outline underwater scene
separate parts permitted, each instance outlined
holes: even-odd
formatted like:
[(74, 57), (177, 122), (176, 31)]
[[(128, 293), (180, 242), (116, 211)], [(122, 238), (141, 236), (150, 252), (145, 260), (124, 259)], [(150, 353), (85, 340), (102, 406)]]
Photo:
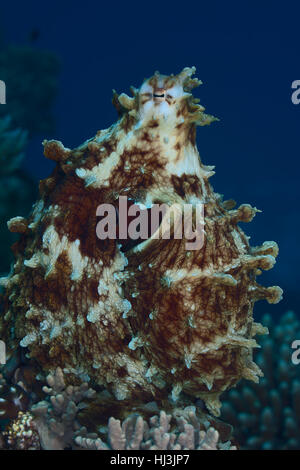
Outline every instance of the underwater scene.
[(299, 7), (296, 3), (278, 8), (269, 2), (192, 2), (177, 9), (174, 3), (117, 2), (113, 4), (91, 1), (83, 3), (57, 0), (45, 3), (33, 1), (0, 4), (0, 450), (104, 450), (110, 464), (178, 466), (199, 462), (198, 450), (286, 451), (300, 450), (300, 305), (299, 277), (300, 189), (299, 178), (300, 70), (297, 47)]

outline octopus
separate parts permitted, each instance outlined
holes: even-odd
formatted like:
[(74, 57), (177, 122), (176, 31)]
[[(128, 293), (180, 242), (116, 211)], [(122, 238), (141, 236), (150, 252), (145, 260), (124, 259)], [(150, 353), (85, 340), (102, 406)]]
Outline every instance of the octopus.
[[(243, 378), (257, 382), (262, 373), (253, 360), (253, 349), (257, 347), (255, 335), (268, 333), (267, 329), (253, 319), (253, 304), (261, 298), (275, 304), (280, 300), (282, 292), (278, 286), (264, 287), (255, 280), (259, 274), (273, 267), (278, 251), (277, 244), (271, 240), (253, 248), (239, 224), (253, 219), (258, 209), (246, 203), (236, 208), (233, 200), (224, 201), (213, 189), (209, 181), (215, 167), (202, 164), (196, 144), (196, 128), (211, 124), (216, 118), (205, 113), (205, 109), (191, 91), (201, 83), (194, 75), (195, 67), (186, 67), (179, 74), (167, 76), (158, 72), (144, 81), (139, 89), (131, 87), (131, 96), (114, 92), (112, 101), (118, 112), (117, 121), (74, 149), (67, 148), (58, 140), (43, 141), (45, 157), (57, 163), (50, 176), (40, 182), (40, 196), (28, 218), (15, 217), (8, 222), (8, 230), (22, 234), (12, 248), (15, 256), (15, 263), (10, 274), (0, 281), (5, 290), (0, 321), (0, 337), (6, 341), (8, 352), (23, 348), (28, 358), (38, 364), (43, 370), (53, 372), (59, 366), (74, 380), (84, 377), (111, 393), (115, 401), (133, 403), (165, 400), (175, 404), (182, 394), (193, 402), (197, 399), (203, 400), (209, 412), (217, 416), (220, 412), (220, 395)], [(203, 226), (203, 241), (199, 249), (189, 248), (184, 238), (175, 237), (175, 219), (169, 216), (171, 232), (169, 239), (159, 236), (167, 214), (163, 215), (146, 237), (137, 236), (134, 240), (119, 236), (120, 203), (126, 198), (130, 208), (139, 209), (150, 218), (153, 205), (191, 206), (191, 221), (195, 229), (199, 222), (195, 215), (198, 206), (204, 207)], [(117, 221), (116, 237), (98, 237), (99, 207), (104, 204), (116, 209)]]

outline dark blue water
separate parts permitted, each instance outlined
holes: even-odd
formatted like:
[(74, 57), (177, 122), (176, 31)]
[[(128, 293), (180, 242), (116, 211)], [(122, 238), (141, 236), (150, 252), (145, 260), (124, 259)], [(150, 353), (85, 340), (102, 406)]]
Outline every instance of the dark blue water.
[[(128, 92), (130, 85), (139, 86), (144, 77), (150, 76), (156, 69), (166, 74), (179, 72), (184, 66), (196, 65), (198, 77), (205, 83), (196, 92), (209, 113), (222, 119), (208, 128), (198, 128), (198, 146), (204, 164), (216, 164), (216, 174), (211, 180), (215, 190), (240, 203), (250, 203), (263, 211), (245, 230), (252, 238), (253, 245), (269, 240), (277, 241), (281, 249), (275, 269), (263, 275), (262, 281), (267, 285), (280, 284), (285, 290), (285, 300), (277, 306), (269, 306), (263, 301), (256, 311), (281, 312), (289, 307), (297, 310), (299, 302), (299, 274), (300, 254), (299, 247), (299, 145), (300, 105), (294, 105), (291, 100), (291, 83), (300, 77), (299, 44), (299, 9), (293, 1), (279, 7), (270, 2), (208, 2), (200, 1), (175, 3), (163, 2), (76, 2), (54, 0), (48, 3), (35, 1), (3, 3), (0, 8), (0, 25), (7, 41), (23, 45), (28, 39), (28, 35), (34, 28), (40, 32), (33, 47), (54, 51), (60, 58), (62, 66), (59, 84), (59, 93), (55, 106), (56, 131), (50, 137), (62, 140), (67, 147), (76, 146), (94, 134), (98, 129), (108, 127), (117, 117), (111, 103), (111, 89)], [(42, 157), (42, 134), (31, 141), (24, 166), (36, 180), (49, 174), (52, 164)]]

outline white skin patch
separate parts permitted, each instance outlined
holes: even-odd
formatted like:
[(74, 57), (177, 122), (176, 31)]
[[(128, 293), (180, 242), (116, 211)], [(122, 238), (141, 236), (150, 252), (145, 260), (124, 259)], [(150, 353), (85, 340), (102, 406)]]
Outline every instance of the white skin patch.
[[(190, 95), (184, 91), (181, 82), (164, 91), (164, 77), (162, 76), (158, 81), (158, 87), (162, 87), (160, 93), (163, 94), (163, 98), (156, 98), (156, 91), (147, 81), (142, 86), (139, 93), (140, 99), (140, 103), (138, 116), (139, 120), (139, 126), (144, 127), (150, 120), (154, 119), (159, 123), (159, 127), (155, 128), (153, 132), (154, 136), (160, 134), (160, 140), (164, 146), (164, 156), (169, 160), (166, 169), (169, 174), (173, 174), (179, 176), (183, 174), (194, 174), (200, 177), (203, 171), (200, 167), (200, 157), (196, 148), (191, 144), (183, 145), (179, 159), (178, 152), (174, 147), (178, 141), (178, 131), (176, 128), (177, 124), (185, 122), (182, 116), (177, 117), (177, 111), (181, 105), (181, 101)], [(169, 96), (171, 100), (171, 105), (167, 99)]]
[[(105, 133), (104, 138), (113, 134), (119, 137), (116, 149), (100, 163), (91, 169), (77, 168), (76, 171), (77, 176), (85, 181), (85, 185), (96, 188), (103, 187), (108, 185), (112, 172), (120, 162), (120, 157), (126, 149), (129, 151), (133, 148), (140, 145), (139, 140), (140, 134), (152, 119), (157, 120), (159, 126), (151, 131), (153, 141), (158, 142), (163, 146), (163, 155), (169, 162), (166, 167), (166, 171), (170, 174), (180, 176), (185, 173), (200, 176), (204, 173), (200, 166), (200, 158), (196, 147), (191, 144), (183, 145), (179, 155), (175, 147), (179, 138), (179, 134), (176, 125), (185, 121), (182, 116), (177, 116), (177, 112), (183, 100), (190, 95), (183, 90), (182, 82), (179, 82), (167, 90), (163, 91), (163, 98), (157, 97), (156, 90), (146, 81), (141, 87), (139, 93), (139, 106), (137, 114), (137, 120), (133, 130), (125, 133), (123, 129), (117, 125), (111, 126), (110, 130)], [(158, 79), (158, 86), (163, 88), (164, 76)], [(151, 144), (143, 143), (145, 148), (150, 145), (149, 151), (151, 149)], [(127, 162), (128, 169), (130, 169), (130, 162)]]
[(43, 243), (43, 251), (39, 251), (33, 255), (31, 259), (24, 261), (24, 265), (31, 268), (35, 268), (39, 266), (43, 266), (46, 272), (45, 274), (46, 278), (55, 268), (55, 265), (59, 256), (66, 251), (69, 260), (72, 266), (71, 280), (78, 281), (76, 280), (81, 280), (83, 273), (87, 268), (89, 261), (88, 257), (83, 257), (80, 251), (80, 240), (75, 240), (74, 242), (70, 242), (65, 234), (61, 239), (52, 224), (45, 231), (42, 239)]
[(90, 307), (87, 315), (87, 319), (89, 322), (96, 323), (101, 320), (105, 325), (112, 320), (116, 310), (123, 314), (127, 314), (131, 307), (131, 305), (122, 295), (122, 290), (119, 285), (117, 278), (114, 274), (119, 273), (123, 271), (128, 262), (127, 259), (123, 253), (119, 252), (116, 255), (113, 262), (110, 267), (107, 267), (102, 270), (98, 286), (98, 293), (101, 299)]

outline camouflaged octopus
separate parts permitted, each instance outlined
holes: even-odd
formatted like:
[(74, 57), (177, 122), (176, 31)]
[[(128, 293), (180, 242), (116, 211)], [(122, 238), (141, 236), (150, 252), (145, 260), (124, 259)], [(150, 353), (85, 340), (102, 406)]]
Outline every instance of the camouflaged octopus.
[[(274, 265), (278, 250), (276, 242), (267, 242), (253, 248), (237, 223), (251, 221), (257, 210), (246, 203), (235, 210), (233, 201), (223, 201), (209, 183), (214, 167), (202, 165), (196, 145), (196, 127), (209, 124), (216, 119), (204, 113), (204, 109), (190, 92), (202, 82), (192, 77), (196, 70), (193, 66), (176, 75), (165, 76), (157, 72), (138, 89), (131, 88), (132, 97), (114, 92), (113, 101), (119, 115), (117, 122), (73, 150), (64, 147), (60, 141), (44, 141), (44, 156), (57, 162), (52, 175), (40, 182), (40, 197), (27, 220), (18, 216), (7, 222), (10, 231), (21, 233), (20, 239), (13, 247), (16, 261), (10, 276), (1, 280), (6, 289), (1, 325), (1, 335), (11, 352), (20, 346), (45, 370), (53, 371), (58, 366), (69, 372), (71, 377), (85, 374), (95, 383), (109, 390), (117, 401), (145, 402), (167, 398), (175, 403), (181, 394), (204, 401), (210, 412), (219, 415), (221, 393), (234, 385), (243, 377), (257, 382), (261, 372), (252, 359), (252, 351), (257, 345), (254, 335), (267, 333), (267, 329), (253, 321), (253, 305), (256, 300), (265, 298), (270, 303), (279, 302), (282, 290), (278, 287), (263, 287), (256, 282), (256, 276)], [(132, 203), (148, 208), (153, 204), (205, 204), (205, 234), (203, 247), (198, 250), (187, 250), (184, 239), (156, 239), (151, 232), (148, 239), (135, 241), (108, 239), (102, 240), (96, 235), (97, 207), (104, 203), (117, 205), (120, 196), (127, 196)]]

